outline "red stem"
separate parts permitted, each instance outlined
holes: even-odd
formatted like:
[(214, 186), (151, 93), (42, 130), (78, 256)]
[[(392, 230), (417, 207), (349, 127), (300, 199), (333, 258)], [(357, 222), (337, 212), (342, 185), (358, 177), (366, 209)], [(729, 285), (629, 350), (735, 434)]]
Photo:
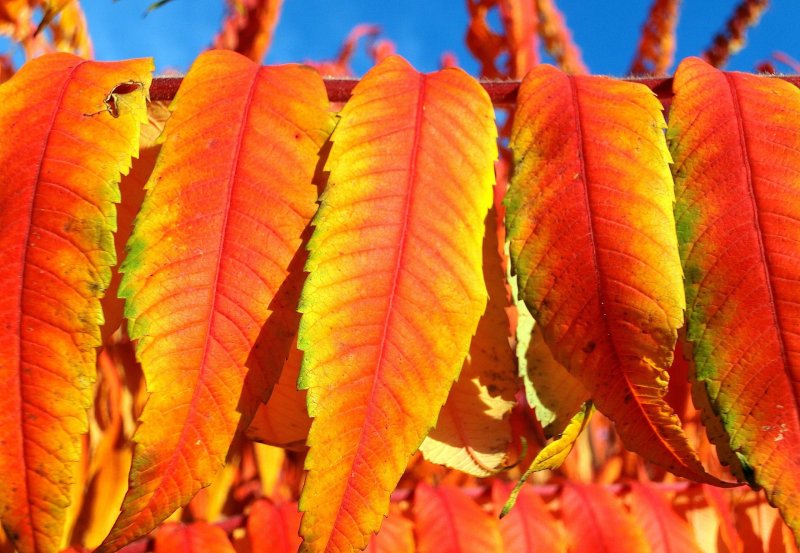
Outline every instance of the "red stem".
[[(514, 106), (520, 82), (512, 80), (504, 81), (480, 80), (481, 84), (486, 90), (495, 106)], [(182, 81), (182, 77), (157, 77), (153, 81), (150, 91), (152, 101), (168, 101), (173, 99)], [(344, 102), (348, 100), (354, 87), (360, 81), (356, 79), (326, 78), (324, 80), (330, 102)], [(662, 102), (669, 102), (672, 97), (672, 78), (631, 78), (623, 80), (641, 83), (653, 90)], [(779, 78), (800, 87), (800, 75), (773, 77)]]

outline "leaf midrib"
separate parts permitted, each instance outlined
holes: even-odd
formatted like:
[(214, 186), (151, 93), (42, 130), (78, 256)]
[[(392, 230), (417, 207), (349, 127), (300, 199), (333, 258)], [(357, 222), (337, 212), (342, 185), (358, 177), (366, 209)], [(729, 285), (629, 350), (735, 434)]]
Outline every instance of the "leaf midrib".
[[(426, 74), (418, 74), (419, 79), (414, 127), (414, 133), (409, 164), (409, 175), (407, 181), (407, 193), (404, 202), (400, 236), (395, 264), (383, 328), (380, 339), (378, 354), (365, 414), (351, 467), (355, 467), (362, 457), (366, 432), (364, 430), (367, 421), (371, 419), (372, 411), (375, 407), (375, 395), (381, 376), (389, 331), (391, 324), (395, 299), (403, 260), (405, 256), (406, 239), (409, 234), (408, 230), (413, 196), (417, 182), (417, 165), (424, 110), (424, 105), (426, 93)], [(327, 552), (331, 544), (332, 532), (339, 526), (339, 522), (346, 510), (344, 506), (353, 487), (352, 482), (355, 475), (355, 470), (350, 470), (346, 481), (343, 495), (339, 502), (331, 533), (328, 537), (325, 548)]]

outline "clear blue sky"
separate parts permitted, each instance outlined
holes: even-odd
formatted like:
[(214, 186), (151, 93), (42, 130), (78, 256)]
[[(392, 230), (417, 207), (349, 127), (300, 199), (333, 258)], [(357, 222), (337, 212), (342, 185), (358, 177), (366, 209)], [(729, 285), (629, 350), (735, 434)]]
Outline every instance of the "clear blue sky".
[[(453, 51), (464, 68), (474, 74), (477, 66), (463, 44), (467, 18), (464, 0), (285, 0), (274, 42), (265, 63), (279, 63), (332, 58), (350, 29), (358, 23), (375, 23), (382, 27), (384, 37), (395, 42), (399, 53), (411, 61), (419, 70), (436, 70), (441, 52)], [(143, 12), (153, 0), (84, 0), (97, 58), (106, 60), (145, 56), (154, 56), (159, 71), (170, 68), (185, 72), (196, 55), (209, 45), (219, 26), (223, 11), (223, 0), (175, 0), (144, 17)], [(586, 62), (593, 73), (622, 75), (628, 67), (650, 4), (650, 0), (559, 0), (558, 4), (565, 14)], [(800, 0), (772, 0), (772, 4), (759, 25), (750, 32), (746, 49), (732, 59), (728, 69), (753, 71), (756, 64), (778, 49), (800, 59)], [(701, 52), (717, 30), (721, 29), (738, 0), (684, 0), (678, 30), (678, 59)], [(360, 74), (369, 67), (363, 52), (356, 59), (355, 68)]]

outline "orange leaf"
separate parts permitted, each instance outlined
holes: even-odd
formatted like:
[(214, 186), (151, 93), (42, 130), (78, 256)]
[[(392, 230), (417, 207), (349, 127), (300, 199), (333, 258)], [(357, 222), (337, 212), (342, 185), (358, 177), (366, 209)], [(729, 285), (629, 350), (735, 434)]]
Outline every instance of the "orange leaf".
[(729, 436), (731, 447), (754, 482), (764, 487), (771, 502), (780, 508), (784, 518), (800, 540), (800, 275), (800, 180), (800, 90), (782, 80), (719, 71), (696, 58), (684, 60), (676, 74), (674, 103), (671, 111), (669, 136), (675, 160), (677, 226), (686, 278), (687, 314), (687, 337), (691, 342), (697, 377), (704, 387)]
[(707, 474), (681, 429), (680, 422), (664, 400), (678, 327), (682, 324), (684, 303), (680, 265), (672, 211), (673, 197), (660, 103), (645, 86), (599, 77), (571, 77), (550, 66), (539, 66), (529, 73), (521, 86), (511, 140), (516, 168), (506, 198), (506, 219), (513, 269), (518, 275), (520, 294), (539, 323), (556, 359), (584, 384), (600, 411), (616, 422), (616, 428), (628, 448), (682, 476), (718, 483), (717, 479)]
[[(0, 401), (0, 514), (6, 532), (21, 552), (59, 550), (75, 467), (80, 455), (80, 434), (87, 432), (87, 408), (91, 407), (96, 355), (102, 319), (99, 301), (109, 284), (111, 268), (115, 262), (113, 235), (120, 174), (128, 171), (131, 157), (138, 151), (139, 126), (145, 117), (145, 102), (153, 63), (143, 60), (107, 64), (88, 62), (67, 54), (45, 56), (29, 63), (0, 88), (0, 126), (5, 134), (0, 144), (0, 301), (0, 380), (7, 385)], [(117, 93), (129, 98), (115, 114), (106, 109)]]
[(563, 488), (561, 496), (563, 519), (571, 540), (570, 553), (593, 553), (599, 551), (624, 551), (628, 553), (650, 553), (650, 548), (638, 524), (624, 509), (619, 499), (602, 486), (588, 484), (566, 483)]
[(691, 527), (686, 519), (682, 518), (672, 507), (668, 499), (658, 490), (653, 486), (644, 483), (632, 482), (630, 486), (631, 490), (630, 501), (631, 515), (641, 525), (644, 535), (649, 543), (653, 553), (663, 553), (680, 552), (684, 553), (701, 551), (694, 537)]
[[(514, 507), (505, 517), (500, 520), (500, 529), (506, 553), (531, 553), (542, 551), (553, 553), (566, 552), (568, 544), (564, 535), (563, 529), (550, 512), (542, 499), (532, 486), (526, 485), (521, 488)], [(497, 516), (514, 486), (495, 480), (492, 487), (492, 499)]]
[(498, 520), (485, 512), (459, 488), (444, 485), (433, 488), (421, 482), (416, 488), (414, 498), (415, 531), (417, 539), (417, 553), (503, 553), (503, 544), (499, 529)]
[(240, 55), (226, 51), (211, 51), (200, 56), (183, 82), (172, 105), (173, 113), (166, 126), (164, 143), (129, 245), (119, 294), (125, 298), (130, 337), (137, 340), (137, 356), (143, 367), (150, 396), (134, 438), (136, 443), (129, 490), (114, 528), (98, 551), (112, 551), (146, 533), (211, 482), (222, 466), (241, 414), (246, 421), (256, 409), (259, 398), (250, 393), (241, 399), (251, 349), (266, 347), (257, 340), (270, 314), (270, 304), (285, 280), (305, 228), (315, 208), (316, 190), (312, 183), (319, 150), (331, 127), (327, 98), (320, 77), (311, 69), (293, 66), (263, 68)]
[(221, 528), (205, 522), (197, 522), (190, 524), (183, 524), (169, 523), (161, 526), (155, 536), (155, 553), (174, 553), (178, 551), (185, 553), (236, 553), (226, 534)]
[(331, 175), (314, 222), (316, 228), (309, 244), (308, 276), (299, 306), (302, 315), (298, 343), (304, 354), (299, 384), (308, 390), (309, 414), (314, 418), (309, 437), (308, 474), (299, 506), (305, 512), (301, 528), (307, 551), (320, 552), (364, 548), (388, 509), (390, 492), (397, 484), (410, 457), (432, 427), (465, 358), (486, 301), (481, 262), (483, 222), (492, 200), (493, 160), (497, 154), (492, 106), (483, 88), (459, 69), (448, 69), (422, 76), (399, 57), (389, 57), (363, 77), (340, 115), (327, 165)]
[(511, 439), (510, 412), (514, 405), (517, 382), (514, 354), (510, 346), (508, 318), (505, 311), (507, 300), (504, 282), (505, 277), (498, 251), (497, 223), (494, 210), (487, 216), (483, 250), (483, 275), (490, 293), (486, 312), (479, 322), (468, 356), (458, 380), (453, 386), (447, 400), (440, 413), (436, 426), (421, 443), (420, 450), (426, 459), (477, 476), (488, 476), (502, 469), (506, 462)]
[(262, 551), (272, 553), (296, 553), (301, 543), (301, 539), (298, 533), (301, 516), (295, 503), (287, 503), (276, 505), (269, 501), (261, 499), (252, 504), (247, 523), (247, 530), (252, 552)]

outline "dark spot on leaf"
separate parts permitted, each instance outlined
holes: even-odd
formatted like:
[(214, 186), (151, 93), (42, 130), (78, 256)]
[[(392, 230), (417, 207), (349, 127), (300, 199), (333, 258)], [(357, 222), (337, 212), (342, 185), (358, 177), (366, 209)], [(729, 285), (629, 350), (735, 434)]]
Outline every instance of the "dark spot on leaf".
[(631, 393), (627, 393), (624, 397), (624, 403), (626, 404), (630, 402), (633, 398)]
[(594, 351), (596, 347), (596, 343), (593, 341), (589, 341), (582, 349), (583, 352), (588, 354), (593, 352)]
[(132, 93), (142, 88), (143, 84), (141, 82), (133, 81), (129, 81), (127, 82), (118, 84), (113, 88), (104, 101), (107, 111), (115, 118), (119, 118), (119, 111), (117, 103), (119, 96)]

